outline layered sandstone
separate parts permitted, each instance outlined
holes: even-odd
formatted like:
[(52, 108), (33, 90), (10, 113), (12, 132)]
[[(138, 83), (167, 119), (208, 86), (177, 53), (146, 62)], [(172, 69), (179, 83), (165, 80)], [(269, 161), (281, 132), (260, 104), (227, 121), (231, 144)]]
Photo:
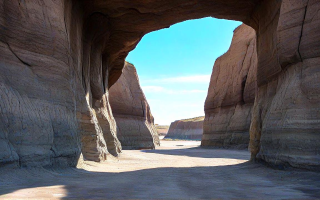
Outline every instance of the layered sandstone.
[(234, 30), (234, 33), (231, 45), (228, 51), (217, 59), (214, 65), (207, 96), (205, 103), (205, 118), (203, 128), (202, 146), (228, 147), (239, 148), (247, 148), (249, 143), (249, 129), (251, 121), (251, 111), (255, 97), (255, 92), (257, 87), (256, 80), (257, 61), (256, 44), (256, 35), (254, 30), (250, 27), (243, 24)]
[(82, 152), (85, 159), (97, 161), (105, 160), (110, 153), (116, 157), (121, 150), (121, 146), (116, 136), (116, 125), (110, 109), (107, 81), (100, 67), (102, 63), (101, 56), (103, 48), (101, 34), (105, 34), (109, 31), (103, 15), (95, 14), (88, 19), (83, 19), (83, 7), (75, 1), (14, 1), (0, 0), (0, 97), (0, 164), (6, 164), (10, 163), (21, 166), (50, 166), (54, 165), (75, 166)]
[(118, 138), (120, 141), (124, 149), (145, 149), (143, 148), (153, 149), (160, 144), (159, 138), (154, 123), (154, 119), (151, 113), (150, 107), (148, 103), (140, 85), (138, 76), (135, 66), (127, 62), (126, 61), (122, 74), (116, 83), (111, 87), (109, 91), (110, 97), (110, 103), (117, 125)]
[(253, 115), (250, 128), (250, 147), (253, 160), (262, 159), (268, 163), (307, 168), (320, 168), (320, 133), (320, 110), (319, 79), (320, 37), (319, 14), (320, 4), (318, 0), (206, 0), (148, 1), (136, 0), (132, 1), (116, 0), (105, 1), (101, 0), (71, 0), (67, 1), (43, 0), (14, 1), (9, 0), (0, 0), (0, 138), (0, 163), (31, 166), (69, 165), (74, 166), (82, 151), (85, 159), (98, 161), (106, 159), (109, 152), (116, 156), (122, 149), (117, 137), (116, 126), (109, 104), (109, 88), (121, 75), (125, 57), (133, 49), (145, 34), (185, 20), (211, 16), (215, 17), (242, 21), (256, 30), (258, 63), (257, 68), (257, 78), (258, 90), (253, 108)]
[(169, 130), (165, 138), (176, 139), (180, 139), (197, 140), (201, 140), (203, 132), (203, 125), (204, 117), (195, 117), (197, 118), (193, 118), (187, 119), (177, 120), (171, 123)]
[[(257, 11), (256, 16), (262, 19), (260, 28), (258, 31), (258, 76), (259, 90), (255, 101), (250, 131), (251, 140), (250, 145), (253, 159), (261, 159), (273, 165), (287, 165), (304, 168), (315, 169), (319, 169), (320, 165), (320, 159), (319, 155), (320, 149), (320, 89), (319, 91), (320, 63), (320, 2), (316, 0), (282, 0), (284, 1), (265, 2)], [(270, 12), (262, 11), (269, 8)]]

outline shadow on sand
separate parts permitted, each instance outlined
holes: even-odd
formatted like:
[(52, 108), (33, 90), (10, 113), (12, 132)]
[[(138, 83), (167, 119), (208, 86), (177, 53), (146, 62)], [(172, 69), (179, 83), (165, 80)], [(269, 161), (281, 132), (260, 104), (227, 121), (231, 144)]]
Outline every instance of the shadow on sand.
[[(234, 159), (249, 160), (250, 158), (250, 153), (246, 150), (235, 150), (229, 149), (209, 148), (204, 148), (199, 146), (197, 147), (186, 148), (180, 149), (165, 149), (145, 150), (141, 150), (142, 152), (149, 153), (161, 154), (165, 155), (186, 156), (192, 157), (207, 158), (227, 158)], [(212, 150), (210, 154), (207, 154), (208, 150)], [(179, 147), (184, 145), (175, 145)]]
[[(263, 198), (271, 199), (288, 198), (312, 198), (320, 197), (320, 173), (304, 171), (283, 171), (271, 169), (259, 164), (246, 162), (244, 163), (235, 165), (208, 167), (191, 167), (179, 168), (175, 167), (155, 168), (116, 173), (104, 172), (95, 172), (78, 169), (20, 169), (18, 170), (0, 169), (0, 194), (2, 198), (10, 197), (8, 194), (15, 191), (28, 188), (38, 188), (34, 192), (42, 188), (37, 197), (52, 198), (60, 196), (60, 198), (93, 199), (109, 199), (111, 198), (122, 199), (128, 198), (133, 199), (154, 198), (159, 199), (163, 198), (170, 199), (204, 199), (221, 198), (228, 199), (232, 198), (241, 199), (248, 198), (252, 199)], [(192, 157), (199, 157), (204, 149), (198, 148), (189, 148), (191, 149), (157, 150), (149, 150), (143, 152), (150, 153), (177, 155), (184, 155)], [(214, 149), (210, 154), (212, 158), (220, 158), (226, 150)], [(234, 154), (231, 159), (248, 159), (243, 157), (248, 154), (238, 153), (232, 152), (227, 155)], [(63, 194), (54, 194), (60, 191), (49, 186), (61, 187), (65, 190)], [(205, 158), (210, 157), (206, 153)], [(107, 163), (103, 166), (108, 167)], [(175, 162), (179, 162), (178, 158)]]

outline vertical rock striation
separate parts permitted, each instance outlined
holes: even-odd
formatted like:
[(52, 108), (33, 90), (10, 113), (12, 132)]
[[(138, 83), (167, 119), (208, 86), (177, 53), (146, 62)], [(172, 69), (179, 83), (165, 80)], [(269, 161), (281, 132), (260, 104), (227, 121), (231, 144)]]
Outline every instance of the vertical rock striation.
[(169, 130), (165, 138), (178, 139), (200, 140), (201, 140), (202, 135), (203, 131), (203, 123), (204, 117), (197, 117), (195, 118), (185, 119), (181, 120), (177, 120), (171, 123)]
[(253, 16), (260, 20), (260, 28), (257, 33), (259, 41), (257, 46), (259, 59), (257, 75), (259, 88), (253, 111), (253, 118), (250, 130), (252, 159), (261, 159), (273, 165), (288, 165), (301, 168), (315, 169), (319, 169), (320, 163), (320, 136), (319, 132), (320, 128), (320, 92), (319, 88), (320, 66), (320, 24), (320, 2), (316, 0), (284, 0), (282, 1), (275, 1), (265, 2), (259, 6)]
[(142, 90), (140, 86), (137, 72), (134, 66), (130, 63), (126, 62), (121, 76), (117, 82), (110, 88), (110, 103), (112, 108), (113, 114), (116, 120), (118, 133), (118, 137), (124, 149), (154, 149), (156, 145), (160, 145), (159, 137), (157, 133), (156, 128), (154, 124), (154, 119), (151, 113), (149, 105)]
[[(104, 16), (94, 15), (84, 19), (82, 6), (76, 1), (40, 1), (36, 0), (24, 1), (14, 1), (0, 0), (0, 97), (0, 164), (7, 164), (11, 163), (17, 166), (75, 166), (82, 152), (85, 159), (97, 161), (105, 160), (110, 151), (116, 157), (122, 148), (116, 136), (116, 126), (108, 101), (108, 85), (104, 83), (101, 68), (100, 58), (102, 50), (100, 39), (101, 34), (107, 34), (108, 24), (103, 22)], [(89, 28), (101, 26), (106, 27), (94, 33)]]
[(205, 103), (205, 116), (203, 128), (202, 146), (228, 147), (247, 148), (249, 143), (249, 130), (251, 119), (251, 111), (255, 97), (256, 85), (257, 56), (256, 49), (256, 35), (254, 30), (250, 27), (243, 24), (234, 30), (234, 34), (231, 45), (228, 51), (216, 60), (213, 69), (207, 96)]

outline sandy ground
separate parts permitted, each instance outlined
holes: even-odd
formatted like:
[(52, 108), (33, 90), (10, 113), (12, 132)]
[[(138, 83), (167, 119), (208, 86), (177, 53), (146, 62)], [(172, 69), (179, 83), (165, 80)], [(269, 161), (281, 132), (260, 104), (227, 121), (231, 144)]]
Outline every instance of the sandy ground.
[(135, 199), (206, 199), (210, 198), (229, 199), (301, 199), (320, 198), (320, 173), (304, 171), (290, 170), (284, 171), (272, 169), (262, 165), (247, 162), (249, 158), (249, 152), (243, 151), (199, 148), (200, 142), (190, 141), (162, 141), (162, 146), (155, 150), (125, 150), (119, 159), (111, 159), (103, 163), (86, 162), (81, 169), (22, 169), (16, 170), (0, 169), (0, 198), (8, 198), (17, 199), (28, 198), (32, 199), (51, 198), (104, 199), (109, 198), (122, 199), (126, 198)]

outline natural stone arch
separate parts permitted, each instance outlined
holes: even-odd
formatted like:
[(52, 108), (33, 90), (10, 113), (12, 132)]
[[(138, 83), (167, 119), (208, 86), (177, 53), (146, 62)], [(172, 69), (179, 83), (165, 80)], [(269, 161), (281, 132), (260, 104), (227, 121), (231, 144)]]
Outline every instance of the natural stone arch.
[(241, 21), (255, 28), (257, 27), (256, 21), (252, 19), (253, 12), (260, 0), (242, 0), (238, 1), (232, 0), (227, 1), (217, 0), (190, 0), (164, 1), (154, 0), (144, 1), (140, 0), (127, 2), (125, 1), (118, 1), (84, 0), (85, 16), (91, 17), (92, 13), (100, 13), (104, 15), (108, 21), (109, 30), (110, 34), (106, 42), (105, 52), (108, 56), (108, 65), (111, 69), (109, 76), (109, 87), (119, 78), (123, 67), (124, 59), (128, 53), (133, 49), (144, 35), (150, 32), (164, 28), (167, 28), (176, 23), (187, 20), (208, 17)]
[[(304, 104), (305, 98), (314, 98), (313, 89), (308, 89), (304, 86), (305, 90), (310, 91), (306, 94), (301, 90), (293, 95), (280, 95), (277, 90), (290, 93), (290, 89), (286, 89), (288, 82), (295, 72), (288, 72), (287, 68), (309, 68), (319, 62), (311, 58), (319, 57), (319, 46), (317, 40), (320, 36), (312, 36), (319, 28), (316, 24), (319, 17), (315, 14), (320, 6), (316, 0), (307, 1), (273, 0), (269, 1), (263, 0), (259, 1), (203, 1), (177, 1), (173, 2), (165, 1), (149, 1), (145, 3), (137, 1), (125, 5), (119, 1), (110, 9), (112, 2), (106, 4), (95, 1), (96, 7), (91, 9), (97, 12), (102, 12), (110, 17), (110, 25), (116, 29), (116, 36), (111, 35), (110, 46), (108, 53), (108, 63), (110, 67), (109, 86), (118, 78), (123, 64), (123, 59), (129, 51), (133, 49), (143, 35), (151, 31), (166, 27), (181, 21), (209, 16), (218, 18), (238, 20), (243, 22), (255, 29), (257, 34), (257, 52), (258, 56), (257, 81), (259, 87), (253, 113), (253, 118), (250, 130), (251, 137), (250, 146), (253, 159), (259, 158), (276, 165), (288, 164), (294, 166), (314, 167), (320, 164), (320, 160), (315, 158), (316, 154), (310, 152), (318, 149), (320, 138), (314, 131), (320, 127), (313, 124), (314, 115), (319, 120), (317, 112)], [(312, 114), (301, 117), (294, 114), (295, 107), (287, 108), (291, 104), (290, 100), (284, 103), (284, 99), (299, 99), (300, 103), (296, 108)], [(276, 117), (283, 112), (289, 112), (289, 118), (293, 118), (298, 121), (307, 121), (307, 126), (296, 127), (293, 122), (279, 124), (277, 121), (288, 120), (288, 116)], [(301, 136), (296, 133), (303, 131), (313, 138), (313, 142), (299, 142)], [(314, 80), (308, 79), (304, 76), (295, 81), (303, 85), (314, 83)], [(282, 106), (277, 108), (283, 111), (276, 111), (271, 101), (282, 101)], [(307, 156), (298, 156), (300, 160), (296, 159), (295, 155), (301, 155), (298, 149), (304, 149), (309, 152)], [(276, 128), (269, 128), (270, 124), (277, 123)], [(270, 134), (275, 134), (278, 139), (274, 139)], [(319, 102), (318, 96), (312, 102)], [(290, 143), (293, 147), (284, 147)], [(283, 134), (290, 134), (286, 139)], [(274, 116), (275, 120), (268, 117)]]
[[(242, 21), (257, 31), (257, 49), (258, 59), (257, 80), (259, 88), (254, 108), (253, 120), (251, 124), (251, 149), (254, 160), (260, 150), (259, 157), (273, 164), (289, 163), (290, 165), (309, 167), (320, 165), (315, 152), (319, 151), (319, 126), (316, 122), (319, 118), (319, 94), (317, 77), (320, 72), (316, 66), (319, 62), (320, 53), (319, 19), (319, 2), (315, 0), (192, 0), (185, 1), (153, 0), (144, 1), (140, 0), (131, 1), (117, 0), (105, 1), (101, 0), (47, 1), (22, 1), (0, 0), (0, 40), (2, 56), (0, 62), (0, 77), (2, 101), (0, 101), (1, 112), (0, 121), (7, 126), (0, 127), (1, 162), (15, 162), (19, 160), (22, 165), (30, 165), (35, 152), (42, 152), (32, 162), (36, 165), (51, 165), (55, 163), (73, 165), (75, 160), (79, 155), (79, 135), (81, 135), (82, 149), (86, 158), (97, 161), (105, 159), (107, 153), (106, 146), (113, 155), (117, 155), (122, 149), (116, 137), (116, 125), (111, 112), (108, 100), (108, 89), (119, 78), (126, 56), (146, 33), (166, 27), (181, 21), (209, 16)], [(299, 141), (299, 132), (306, 133), (306, 140)], [(296, 110), (305, 113), (304, 117), (295, 114)], [(295, 127), (294, 120), (299, 121), (303, 124)], [(302, 154), (300, 149), (306, 150), (307, 154)], [(284, 137), (283, 132), (293, 137)], [(29, 124), (27, 129), (23, 124)]]

